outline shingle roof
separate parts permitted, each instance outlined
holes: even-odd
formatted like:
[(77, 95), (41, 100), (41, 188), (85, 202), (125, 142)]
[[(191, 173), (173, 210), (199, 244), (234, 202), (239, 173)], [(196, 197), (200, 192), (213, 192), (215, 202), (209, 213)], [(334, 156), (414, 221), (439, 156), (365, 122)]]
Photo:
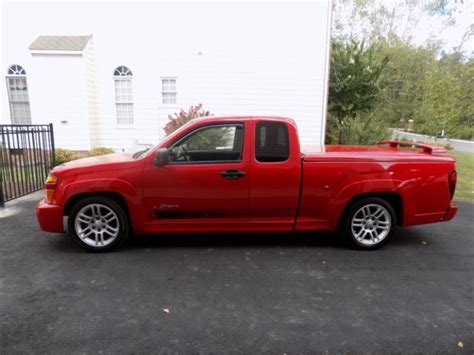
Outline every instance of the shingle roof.
[(30, 50), (48, 50), (77, 51), (81, 51), (85, 48), (91, 37), (92, 36), (39, 36), (29, 47)]

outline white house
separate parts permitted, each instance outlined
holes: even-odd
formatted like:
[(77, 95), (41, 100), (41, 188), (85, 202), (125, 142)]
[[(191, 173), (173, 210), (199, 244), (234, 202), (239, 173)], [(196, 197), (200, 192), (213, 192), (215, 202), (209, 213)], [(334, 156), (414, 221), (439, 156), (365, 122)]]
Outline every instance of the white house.
[(282, 115), (294, 118), (298, 123), (302, 144), (322, 145), (324, 138), (330, 44), (331, 0), (305, 2), (220, 3), (144, 2), (66, 3), (56, 2), (44, 3), (8, 2), (4, 4), (2, 19), (2, 67), (6, 85), (2, 85), (2, 102), (1, 123), (54, 123), (56, 146), (77, 150), (86, 150), (99, 145), (120, 149), (139, 144), (155, 144), (164, 136), (163, 129), (170, 114), (200, 103), (214, 115)]

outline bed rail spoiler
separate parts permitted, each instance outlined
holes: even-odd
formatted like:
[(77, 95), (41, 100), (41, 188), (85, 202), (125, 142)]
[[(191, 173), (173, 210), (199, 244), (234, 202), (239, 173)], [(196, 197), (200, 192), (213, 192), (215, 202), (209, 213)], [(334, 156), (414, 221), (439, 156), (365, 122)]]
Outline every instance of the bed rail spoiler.
[(409, 147), (414, 147), (420, 149), (425, 153), (432, 154), (446, 153), (448, 151), (445, 147), (433, 145), (421, 144), (415, 142), (401, 141), (395, 141), (389, 140), (391, 141), (380, 141), (376, 143), (376, 145), (381, 146), (387, 145), (392, 148), (397, 148), (402, 146)]

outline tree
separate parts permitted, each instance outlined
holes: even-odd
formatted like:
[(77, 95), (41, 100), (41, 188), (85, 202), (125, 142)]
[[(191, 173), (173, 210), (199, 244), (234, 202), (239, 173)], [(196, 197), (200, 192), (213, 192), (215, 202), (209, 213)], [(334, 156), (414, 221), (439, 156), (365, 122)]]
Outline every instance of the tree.
[(181, 109), (179, 113), (174, 113), (173, 115), (169, 115), (168, 118), (169, 122), (163, 128), (167, 136), (183, 125), (189, 121), (195, 118), (209, 116), (211, 115), (209, 111), (203, 109), (203, 105), (201, 103), (190, 107), (187, 112)]
[(416, 113), (423, 100), (424, 88), (424, 79), (431, 66), (436, 59), (436, 54), (439, 48), (435, 46), (427, 47), (416, 47), (408, 43), (400, 41), (390, 44), (384, 42), (380, 43), (378, 49), (378, 54), (382, 57), (388, 56), (390, 60), (381, 75), (380, 79), (385, 85), (381, 93), (380, 100), (374, 110), (381, 117), (392, 127), (404, 127), (409, 119), (414, 119)]
[[(381, 88), (380, 76), (388, 62), (388, 57), (380, 58), (375, 55), (376, 47), (372, 44), (366, 49), (363, 42), (352, 41), (345, 43), (333, 41), (332, 45), (330, 75), (328, 110), (329, 114), (328, 121), (328, 142), (341, 144), (356, 143), (366, 143), (368, 137), (363, 137), (364, 132), (371, 134), (372, 125), (380, 125), (377, 118), (370, 114), (379, 100)], [(357, 134), (351, 129), (357, 126), (364, 129), (356, 128)]]
[[(328, 127), (327, 136), (329, 142), (342, 143), (359, 143), (371, 141), (384, 133), (383, 126), (406, 128), (408, 120), (413, 119), (415, 131), (435, 136), (443, 131), (450, 138), (474, 139), (474, 66), (472, 53), (466, 53), (468, 43), (474, 32), (474, 26), (467, 27), (460, 41), (445, 54), (438, 33), (425, 32), (428, 40), (422, 45), (415, 45), (413, 41), (414, 34), (420, 31), (420, 24), (435, 20), (438, 31), (453, 25), (460, 12), (469, 10), (468, 1), (426, 0), (403, 0), (389, 3), (382, 0), (335, 0), (334, 5), (333, 37), (329, 101)], [(360, 52), (360, 63), (371, 63), (368, 67), (380, 69), (371, 76), (364, 72), (365, 65), (355, 65), (354, 53)], [(356, 46), (360, 43), (366, 43), (361, 49)]]
[(461, 57), (454, 54), (442, 57), (440, 60), (433, 62), (425, 76), (423, 82), (423, 98), (418, 108), (414, 113), (415, 128), (418, 132), (433, 135), (444, 132), (445, 136), (466, 139), (473, 139), (474, 135), (474, 62), (472, 59), (467, 63), (463, 63)]
[(346, 117), (354, 117), (359, 113), (367, 112), (371, 110), (379, 100), (380, 86), (379, 78), (388, 61), (388, 56), (380, 60), (374, 56), (375, 47), (373, 44), (366, 49), (363, 42), (352, 41), (346, 44), (338, 42), (333, 42), (330, 72), (329, 95), (329, 100), (328, 109), (330, 113), (340, 120), (342, 120)]
[[(425, 41), (429, 42), (438, 41), (439, 35), (443, 30), (455, 25), (457, 17), (461, 12), (472, 12), (470, 1), (458, 0), (400, 0), (396, 1), (376, 0), (335, 0), (333, 4), (333, 26), (332, 30), (333, 38), (344, 41), (355, 40), (364, 40), (369, 43), (383, 41), (390, 43), (394, 41), (400, 41), (411, 44), (415, 37), (420, 38), (420, 24), (427, 25), (423, 32)], [(474, 24), (465, 28), (463, 38), (459, 38), (459, 43), (455, 49), (460, 52), (471, 50), (467, 39), (473, 34)], [(425, 30), (434, 25), (434, 31)]]
[(393, 127), (405, 128), (409, 119), (414, 120), (414, 128), (416, 132), (431, 135), (436, 135), (444, 131), (445, 135), (452, 138), (472, 139), (473, 135), (474, 113), (474, 91), (473, 87), (474, 79), (474, 65), (472, 59), (468, 60), (459, 52), (448, 54), (440, 52), (439, 46), (432, 46), (416, 47), (409, 43), (399, 42), (391, 45), (386, 44), (379, 47), (382, 55), (391, 57), (386, 69), (381, 73), (381, 80), (387, 84), (381, 94), (381, 98), (374, 111), (379, 117), (383, 117), (387, 124)]

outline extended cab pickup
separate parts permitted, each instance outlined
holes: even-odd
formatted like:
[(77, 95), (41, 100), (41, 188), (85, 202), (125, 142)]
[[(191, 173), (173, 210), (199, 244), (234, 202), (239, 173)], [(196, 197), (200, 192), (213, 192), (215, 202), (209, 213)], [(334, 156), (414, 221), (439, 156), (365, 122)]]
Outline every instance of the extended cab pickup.
[(456, 183), (455, 159), (445, 154), (444, 148), (416, 144), (413, 149), (401, 148), (399, 142), (381, 142), (375, 146), (326, 146), (322, 153), (301, 153), (295, 122), (288, 118), (266, 117), (209, 117), (192, 120), (165, 139), (155, 148), (130, 154), (122, 153), (82, 159), (54, 167), (45, 185), (46, 198), (37, 205), (37, 215), (41, 229), (51, 232), (64, 232), (63, 217), (67, 217), (67, 231), (80, 246), (90, 250), (108, 250), (119, 245), (132, 233), (200, 233), (221, 232), (225, 233), (314, 231), (339, 231), (358, 248), (373, 249), (379, 247), (388, 240), (396, 226), (407, 226), (451, 220), (459, 207), (451, 205)]

